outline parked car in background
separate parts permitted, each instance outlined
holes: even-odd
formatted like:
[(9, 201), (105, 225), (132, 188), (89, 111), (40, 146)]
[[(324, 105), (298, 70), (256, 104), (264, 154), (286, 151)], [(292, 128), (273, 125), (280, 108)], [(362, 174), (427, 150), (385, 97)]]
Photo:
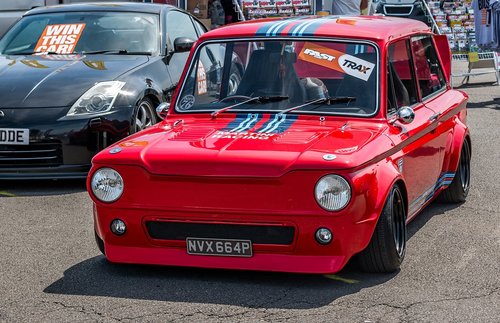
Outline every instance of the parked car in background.
[[(38, 8), (27, 12), (20, 21), (13, 26), (0, 42), (0, 164), (0, 179), (55, 178), (85, 177), (90, 167), (90, 161), (96, 152), (130, 134), (143, 129), (159, 121), (154, 109), (159, 103), (167, 101), (178, 82), (189, 53), (190, 45), (207, 30), (198, 20), (187, 13), (172, 6), (140, 3), (119, 3), (113, 4), (77, 4)], [(212, 63), (217, 55), (204, 57), (207, 70), (217, 68)]]
[[(343, 17), (333, 16), (253, 21), (223, 27), (204, 34), (197, 43), (171, 105), (163, 104), (158, 108), (170, 109), (164, 122), (129, 137), (97, 154), (87, 180), (88, 190), (92, 199), (97, 243), (110, 262), (313, 273), (333, 273), (340, 270), (355, 256), (364, 270), (372, 272), (392, 272), (399, 268), (406, 254), (407, 224), (440, 193), (447, 202), (463, 202), (469, 192), (471, 143), (467, 124), (467, 95), (450, 87), (451, 55), (446, 36), (434, 34), (420, 21), (390, 17)], [(206, 78), (202, 56), (215, 48), (225, 48), (220, 60), (221, 78)], [(234, 91), (230, 91), (232, 67), (229, 58), (235, 52), (245, 64), (241, 80)]]
[(431, 21), (430, 14), (427, 10), (424, 3), (425, 0), (376, 0), (375, 4), (376, 6), (376, 13), (383, 14), (387, 16), (390, 16), (413, 19), (421, 21), (427, 24), (427, 25), (431, 25)]
[[(86, 2), (93, 2), (90, 0), (4, 0), (0, 2), (0, 39), (7, 30), (8, 30), (11, 25), (21, 18), (23, 14), (27, 11), (37, 7), (47, 6), (59, 4), (81, 3)], [(144, 0), (106, 0), (106, 2), (160, 2), (164, 3), (165, 1), (156, 0), (152, 1)]]

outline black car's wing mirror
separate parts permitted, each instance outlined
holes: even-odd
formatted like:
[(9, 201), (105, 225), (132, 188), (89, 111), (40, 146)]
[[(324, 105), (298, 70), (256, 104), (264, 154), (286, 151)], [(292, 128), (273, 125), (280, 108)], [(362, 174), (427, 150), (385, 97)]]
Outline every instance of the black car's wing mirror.
[(173, 49), (167, 44), (166, 53), (166, 61), (168, 65), (170, 61), (170, 60), (175, 53), (189, 52), (193, 46), (195, 42), (196, 41), (192, 39), (187, 37), (179, 37), (174, 40), (174, 44)]
[(174, 52), (177, 53), (186, 52), (190, 51), (193, 46), (195, 42), (193, 39), (185, 37), (179, 37), (174, 40)]

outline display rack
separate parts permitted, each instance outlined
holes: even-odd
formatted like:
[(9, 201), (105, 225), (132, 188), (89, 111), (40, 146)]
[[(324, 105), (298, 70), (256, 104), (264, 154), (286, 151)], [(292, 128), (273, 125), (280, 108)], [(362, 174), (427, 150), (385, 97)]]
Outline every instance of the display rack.
[(313, 15), (315, 3), (311, 0), (242, 0), (242, 5), (240, 10), (243, 15), (242, 20), (249, 20), (270, 17), (284, 17), (308, 15)]
[(500, 85), (500, 61), (498, 53), (494, 52), (484, 52), (480, 53), (474, 52), (466, 54), (453, 54), (452, 57), (453, 60), (462, 61), (468, 61), (468, 72), (452, 73), (452, 77), (464, 77), (461, 83), (461, 85), (468, 82), (471, 76), (476, 76), (488, 74), (495, 74), (496, 80), (496, 85)]

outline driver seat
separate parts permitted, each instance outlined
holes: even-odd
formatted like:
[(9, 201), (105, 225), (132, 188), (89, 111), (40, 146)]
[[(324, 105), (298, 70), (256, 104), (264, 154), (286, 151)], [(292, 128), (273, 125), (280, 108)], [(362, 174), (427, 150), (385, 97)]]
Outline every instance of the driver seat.
[(297, 57), (295, 53), (284, 52), (282, 57), (280, 51), (276, 51), (261, 49), (253, 52), (250, 58), (249, 63), (236, 92), (237, 95), (251, 96), (282, 95), (289, 97), (290, 102), (302, 103), (305, 99), (305, 90), (296, 72), (294, 67)]

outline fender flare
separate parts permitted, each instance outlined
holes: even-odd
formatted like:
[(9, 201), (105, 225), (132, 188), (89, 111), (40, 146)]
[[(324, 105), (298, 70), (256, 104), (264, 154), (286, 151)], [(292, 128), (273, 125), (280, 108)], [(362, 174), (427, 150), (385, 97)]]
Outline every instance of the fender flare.
[(374, 211), (371, 216), (360, 221), (356, 222), (356, 224), (370, 224), (370, 231), (366, 232), (366, 236), (358, 241), (358, 244), (351, 250), (353, 254), (360, 252), (366, 248), (370, 242), (375, 231), (376, 225), (377, 224), (391, 190), (394, 185), (400, 185), (403, 195), (405, 205), (405, 209), (408, 217), (408, 198), (405, 180), (398, 168), (397, 163), (397, 158), (389, 158), (376, 164), (375, 181), (377, 183), (371, 183), (367, 185), (378, 185), (377, 195), (373, 197), (371, 201), (367, 200), (366, 202), (368, 207)]
[(455, 117), (455, 124), (453, 132), (451, 132), (448, 138), (446, 145), (445, 153), (445, 157), (443, 160), (442, 172), (452, 171), (456, 173), (464, 140), (469, 140), (469, 147), (472, 149), (469, 130), (467, 126), (457, 117)]

